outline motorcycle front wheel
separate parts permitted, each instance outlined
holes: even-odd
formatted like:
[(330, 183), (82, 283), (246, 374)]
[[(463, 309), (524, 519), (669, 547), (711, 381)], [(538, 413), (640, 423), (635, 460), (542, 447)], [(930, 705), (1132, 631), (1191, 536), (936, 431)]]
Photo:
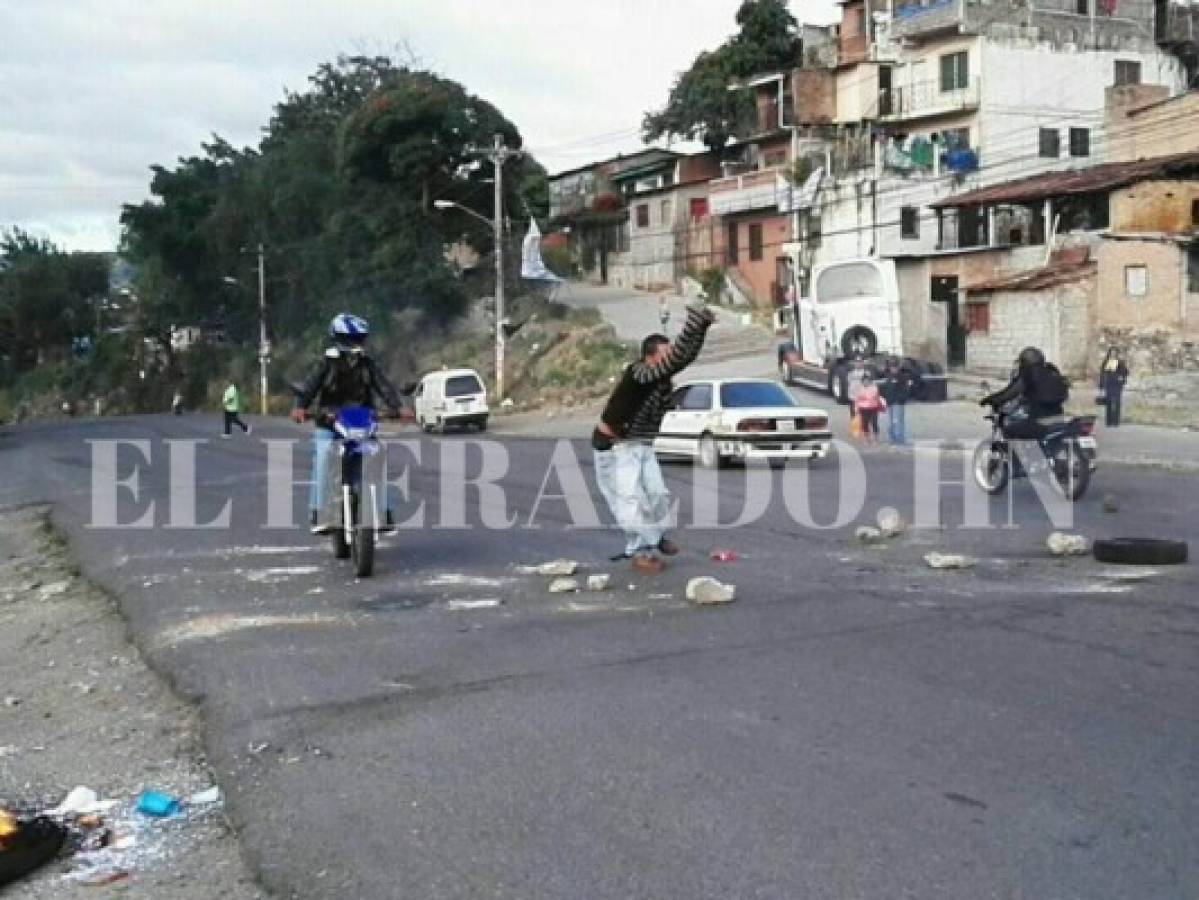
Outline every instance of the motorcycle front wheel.
[(353, 502), (354, 516), (354, 525), (352, 532), (350, 550), (357, 577), (367, 577), (372, 575), (376, 533), (373, 525), (364, 526), (361, 520), (361, 505), (357, 496)]
[(997, 495), (1005, 489), (1010, 479), (1010, 459), (1005, 445), (993, 440), (989, 439), (981, 442), (975, 449), (972, 470), (977, 484), (986, 494)]

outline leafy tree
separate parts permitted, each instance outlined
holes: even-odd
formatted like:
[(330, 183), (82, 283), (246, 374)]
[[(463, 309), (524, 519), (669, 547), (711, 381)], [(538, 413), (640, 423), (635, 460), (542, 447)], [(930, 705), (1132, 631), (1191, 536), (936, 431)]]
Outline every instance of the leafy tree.
[(720, 151), (753, 115), (753, 101), (750, 92), (727, 90), (730, 82), (753, 75), (792, 67), (797, 63), (801, 46), (796, 21), (782, 0), (743, 0), (736, 14), (738, 32), (715, 50), (700, 52), (688, 70), (682, 73), (672, 86), (666, 105), (662, 110), (647, 113), (643, 118), (642, 135), (647, 142), (669, 137), (703, 141), (710, 150)]

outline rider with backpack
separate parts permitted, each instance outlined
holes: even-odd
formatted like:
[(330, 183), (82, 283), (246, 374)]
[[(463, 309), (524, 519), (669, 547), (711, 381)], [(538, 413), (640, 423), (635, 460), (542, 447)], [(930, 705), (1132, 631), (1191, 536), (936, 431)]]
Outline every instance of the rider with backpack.
[(1004, 435), (1010, 439), (1035, 439), (1041, 436), (1047, 420), (1064, 415), (1064, 405), (1069, 395), (1069, 384), (1056, 366), (1046, 361), (1044, 354), (1036, 347), (1026, 347), (1017, 357), (1017, 369), (1011, 381), (1005, 388), (982, 399), (979, 405), (997, 407), (1018, 399), (1020, 405), (1008, 417), (1004, 430)]

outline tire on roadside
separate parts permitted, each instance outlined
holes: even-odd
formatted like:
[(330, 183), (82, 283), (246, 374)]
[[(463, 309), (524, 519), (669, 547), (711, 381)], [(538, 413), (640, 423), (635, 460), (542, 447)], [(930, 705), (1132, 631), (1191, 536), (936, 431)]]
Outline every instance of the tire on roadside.
[(1131, 565), (1178, 565), (1188, 561), (1188, 544), (1183, 541), (1143, 538), (1119, 538), (1095, 540), (1093, 544), (1093, 555), (1097, 561), (1109, 563)]

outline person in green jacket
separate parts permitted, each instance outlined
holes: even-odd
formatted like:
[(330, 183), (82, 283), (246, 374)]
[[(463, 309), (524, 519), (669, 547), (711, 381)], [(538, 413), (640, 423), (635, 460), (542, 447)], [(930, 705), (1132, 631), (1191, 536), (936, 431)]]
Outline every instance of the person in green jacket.
[(250, 434), (251, 428), (240, 419), (241, 403), (240, 393), (235, 383), (231, 382), (226, 387), (223, 397), (224, 421), (224, 429), (223, 438), (229, 438), (231, 434), (231, 425), (236, 424), (242, 429), (243, 433)]

